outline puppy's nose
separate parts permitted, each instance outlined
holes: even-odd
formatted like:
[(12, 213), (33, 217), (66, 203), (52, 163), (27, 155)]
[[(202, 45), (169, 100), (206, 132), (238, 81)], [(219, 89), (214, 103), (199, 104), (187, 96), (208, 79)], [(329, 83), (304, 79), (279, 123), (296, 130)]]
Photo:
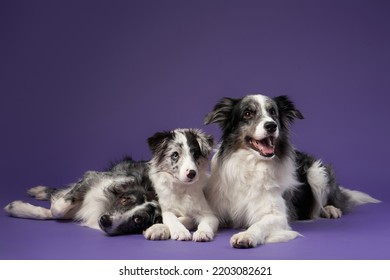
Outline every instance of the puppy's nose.
[(190, 170), (187, 172), (187, 176), (189, 179), (193, 179), (196, 175), (196, 171), (194, 170)]
[(264, 129), (269, 133), (273, 133), (275, 132), (277, 128), (277, 124), (274, 122), (266, 122), (264, 125)]
[(99, 224), (104, 228), (108, 228), (112, 226), (112, 222), (109, 215), (103, 215), (100, 217)]

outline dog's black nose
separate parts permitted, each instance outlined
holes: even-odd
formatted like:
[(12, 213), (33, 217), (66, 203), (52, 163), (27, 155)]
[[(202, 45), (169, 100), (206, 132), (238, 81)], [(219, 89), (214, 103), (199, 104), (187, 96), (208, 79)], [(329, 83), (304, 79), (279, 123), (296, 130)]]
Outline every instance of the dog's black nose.
[(269, 133), (273, 133), (275, 132), (277, 128), (277, 124), (274, 122), (266, 122), (264, 125), (265, 130)]
[(194, 170), (189, 170), (187, 174), (187, 176), (189, 179), (193, 179), (196, 175), (196, 171)]
[(102, 215), (100, 218), (99, 222), (100, 226), (104, 228), (108, 228), (112, 226), (112, 222), (110, 216), (108, 215)]

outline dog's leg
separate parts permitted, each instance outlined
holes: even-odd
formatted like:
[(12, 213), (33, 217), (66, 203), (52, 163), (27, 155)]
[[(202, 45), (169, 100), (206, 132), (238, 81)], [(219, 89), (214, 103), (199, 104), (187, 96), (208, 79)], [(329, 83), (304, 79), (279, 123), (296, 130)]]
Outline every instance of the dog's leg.
[(219, 222), (217, 218), (213, 215), (207, 215), (202, 217), (201, 216), (198, 227), (197, 231), (193, 234), (193, 241), (202, 242), (209, 241), (213, 240), (214, 236), (214, 233), (217, 231)]
[(21, 218), (40, 219), (52, 219), (54, 218), (50, 210), (50, 209), (32, 205), (32, 204), (20, 201), (14, 201), (6, 206), (4, 209), (10, 216)]
[(261, 244), (267, 243), (278, 242), (285, 242), (292, 239), (296, 238), (300, 234), (298, 232), (292, 231), (288, 225), (287, 219), (284, 215), (270, 214), (261, 218), (261, 220), (257, 222), (250, 226), (247, 230), (234, 235), (232, 237), (230, 241), (231, 245), (235, 248), (251, 248)]
[(316, 201), (314, 210), (313, 211), (313, 218), (321, 217), (330, 219), (331, 218), (341, 218), (343, 210), (337, 207), (345, 205), (344, 209), (347, 208), (347, 199), (341, 191), (336, 179), (333, 169), (328, 165), (324, 165), (319, 161), (315, 161), (312, 166), (308, 169), (307, 174), (308, 181), (314, 195)]
[(51, 208), (52, 213), (54, 217), (58, 218), (62, 218), (66, 217), (69, 212), (83, 201), (86, 193), (90, 189), (94, 182), (94, 180), (100, 175), (96, 172), (86, 172), (82, 180), (74, 184), (72, 184), (67, 188), (59, 192), (52, 197)]
[(311, 215), (313, 219), (320, 217), (322, 211), (325, 204), (327, 200), (329, 191), (328, 182), (328, 175), (326, 167), (322, 163), (321, 161), (317, 160), (310, 167), (307, 171), (307, 179), (313, 194), (315, 200), (313, 209)]
[(71, 201), (73, 200), (67, 200), (62, 197), (52, 201), (51, 207), (50, 210), (52, 214), (53, 217), (60, 219), (66, 217), (66, 215), (77, 205)]
[(191, 240), (191, 234), (187, 228), (181, 223), (180, 222), (176, 216), (176, 215), (171, 212), (164, 212), (162, 213), (163, 219), (163, 223), (166, 224), (169, 229), (170, 233), (171, 239), (182, 241), (186, 241)]
[(144, 231), (144, 237), (149, 240), (165, 240), (170, 238), (170, 232), (168, 226), (165, 224), (155, 224), (153, 225)]

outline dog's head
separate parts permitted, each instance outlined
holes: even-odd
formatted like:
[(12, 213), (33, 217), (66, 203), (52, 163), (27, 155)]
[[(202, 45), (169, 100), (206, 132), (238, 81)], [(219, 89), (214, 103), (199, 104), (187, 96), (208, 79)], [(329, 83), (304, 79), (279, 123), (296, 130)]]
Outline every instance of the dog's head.
[(295, 107), (292, 101), (286, 96), (280, 96), (275, 98), (271, 98), (263, 95), (250, 95), (240, 99), (224, 98), (214, 106), (214, 110), (207, 115), (205, 119), (205, 124), (215, 123), (219, 124), (223, 132), (222, 141), (220, 152), (224, 152), (241, 149), (245, 149), (257, 154), (262, 159), (272, 159), (276, 155), (281, 155), (288, 140), (288, 126), (295, 118), (303, 119), (302, 114)]
[(161, 209), (159, 205), (156, 193), (152, 190), (146, 190), (145, 187), (140, 186), (135, 178), (129, 177), (116, 181), (106, 189), (106, 193), (105, 194), (108, 200), (109, 206), (108, 210), (99, 217), (99, 225), (101, 229), (109, 235), (115, 235), (139, 233), (156, 223), (162, 223)]
[(199, 178), (199, 173), (204, 172), (207, 167), (208, 158), (213, 146), (213, 138), (199, 130), (195, 129), (177, 129), (169, 132), (159, 132), (148, 139), (148, 143), (153, 155), (152, 161), (158, 172), (165, 172), (171, 175), (173, 179), (181, 183), (195, 183)]

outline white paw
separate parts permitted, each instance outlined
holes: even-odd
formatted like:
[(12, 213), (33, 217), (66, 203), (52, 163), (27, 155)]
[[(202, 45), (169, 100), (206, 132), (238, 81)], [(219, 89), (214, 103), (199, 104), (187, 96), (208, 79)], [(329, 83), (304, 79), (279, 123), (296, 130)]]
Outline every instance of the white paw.
[(33, 187), (27, 190), (27, 193), (31, 196), (39, 200), (47, 200), (48, 198), (48, 196), (46, 192), (47, 188), (48, 187), (40, 186), (35, 186), (37, 187)]
[(192, 239), (191, 233), (187, 230), (178, 230), (180, 231), (176, 231), (172, 232), (171, 237), (171, 239), (181, 241), (188, 241)]
[(162, 224), (154, 224), (146, 230), (144, 232), (144, 237), (149, 240), (164, 240), (169, 239), (170, 235), (169, 229), (166, 225)]
[(193, 235), (193, 236), (192, 240), (198, 242), (205, 242), (213, 240), (214, 234), (213, 232), (210, 232), (198, 230)]
[(324, 207), (323, 208), (321, 212), (321, 216), (328, 219), (332, 218), (336, 219), (341, 217), (342, 215), (342, 211), (338, 208), (337, 208), (332, 205), (328, 205)]
[(17, 215), (18, 213), (20, 208), (24, 207), (26, 203), (19, 200), (18, 200), (10, 203), (4, 207), (4, 211), (11, 216), (19, 216)]
[(253, 235), (246, 232), (241, 232), (236, 234), (231, 237), (230, 242), (231, 246), (235, 248), (252, 248), (257, 246), (258, 245)]

